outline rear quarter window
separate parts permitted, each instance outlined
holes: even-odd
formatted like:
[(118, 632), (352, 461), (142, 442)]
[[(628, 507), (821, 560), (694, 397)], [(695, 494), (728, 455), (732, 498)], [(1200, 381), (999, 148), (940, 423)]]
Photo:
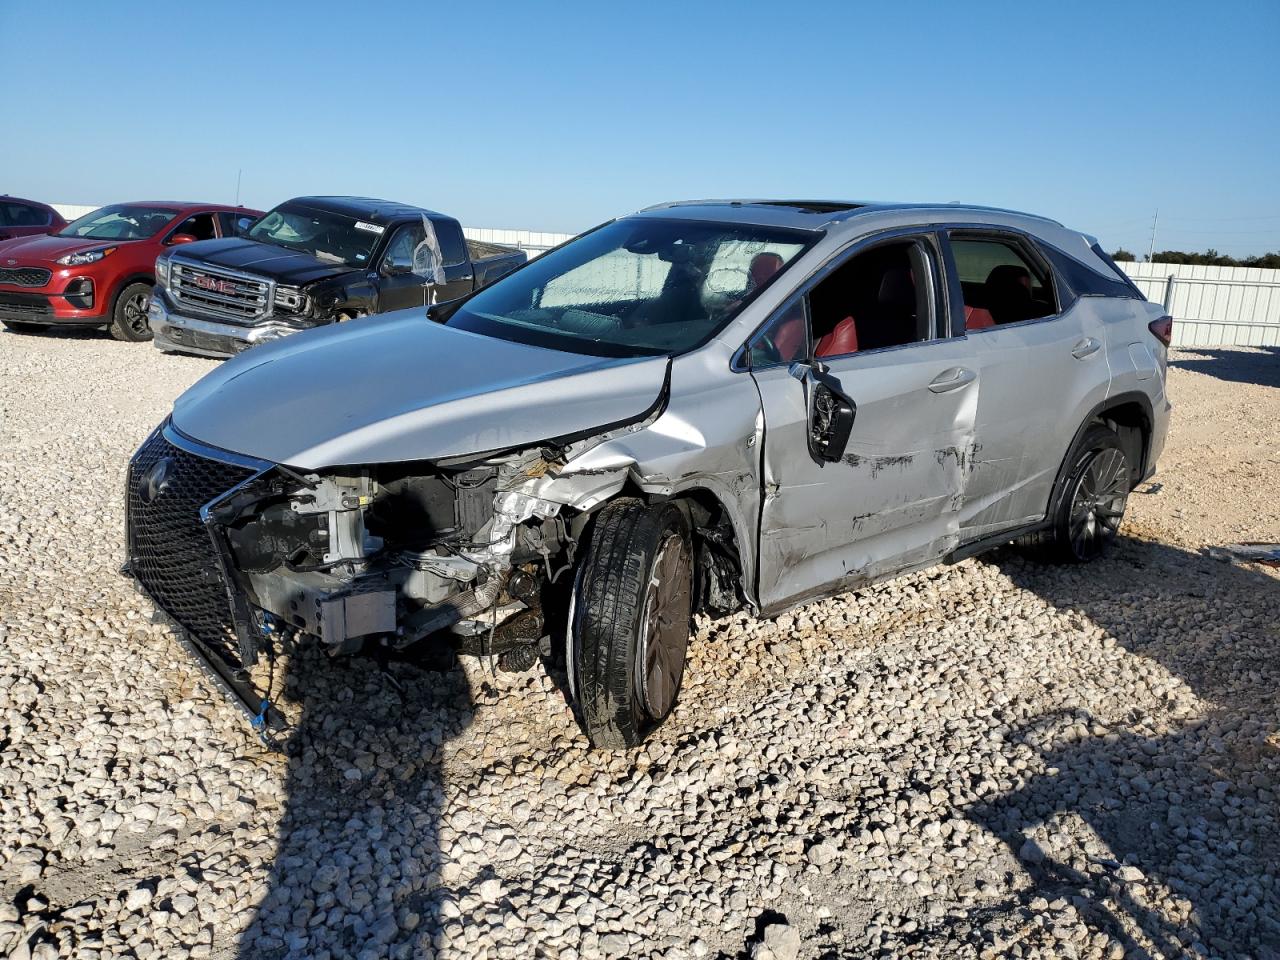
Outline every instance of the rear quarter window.
[(454, 266), (468, 262), (469, 257), (461, 227), (456, 220), (441, 220), (433, 223), (440, 246), (444, 267)]
[(1051, 245), (1041, 242), (1039, 247), (1067, 285), (1078, 296), (1102, 296), (1143, 300), (1147, 299), (1102, 249), (1095, 244), (1091, 248), (1095, 255), (1107, 265), (1108, 273), (1103, 273)]

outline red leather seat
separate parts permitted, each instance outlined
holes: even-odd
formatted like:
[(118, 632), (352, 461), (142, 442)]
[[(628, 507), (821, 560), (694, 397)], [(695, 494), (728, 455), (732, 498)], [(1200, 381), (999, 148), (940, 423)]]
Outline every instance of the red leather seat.
[(994, 326), (994, 320), (989, 311), (983, 308), (965, 305), (965, 326), (966, 330), (980, 329)]
[(858, 352), (858, 340), (856, 324), (852, 316), (847, 316), (827, 334), (818, 340), (815, 350), (815, 357), (825, 357), (838, 356)]
[(749, 281), (748, 290), (756, 290), (768, 282), (783, 266), (783, 259), (779, 254), (770, 252), (762, 252), (754, 256), (750, 263), (748, 274)]
[(780, 322), (772, 339), (780, 358), (789, 361), (802, 358), (805, 347), (805, 323), (803, 314), (795, 317), (789, 317)]

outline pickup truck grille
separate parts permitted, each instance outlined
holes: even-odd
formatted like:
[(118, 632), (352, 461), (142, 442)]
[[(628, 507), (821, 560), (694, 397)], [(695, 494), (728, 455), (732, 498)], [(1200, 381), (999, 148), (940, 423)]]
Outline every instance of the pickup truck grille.
[(171, 263), (168, 290), (174, 300), (204, 313), (211, 314), (245, 324), (252, 323), (267, 316), (271, 312), (275, 282), (241, 273), (200, 266), (174, 258)]
[(42, 268), (19, 267), (17, 268), (0, 268), (0, 283), (29, 287), (40, 287), (47, 284), (51, 276), (51, 270)]
[[(201, 507), (251, 476), (254, 470), (196, 455), (171, 443), (159, 431), (137, 452), (129, 467), (127, 498), (127, 526), (130, 569), (154, 602), (214, 655), (234, 670), (242, 667), (228, 599), (213, 542), (199, 515)], [(166, 479), (159, 492), (143, 490), (149, 483), (148, 473), (162, 458), (170, 461)]]

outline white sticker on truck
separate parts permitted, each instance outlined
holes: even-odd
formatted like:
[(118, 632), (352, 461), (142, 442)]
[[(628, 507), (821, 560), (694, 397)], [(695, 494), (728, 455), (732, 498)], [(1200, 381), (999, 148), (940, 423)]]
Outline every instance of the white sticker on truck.
[(385, 227), (380, 225), (360, 221), (356, 221), (355, 225), (356, 229), (362, 230), (374, 233), (379, 235), (385, 232)]

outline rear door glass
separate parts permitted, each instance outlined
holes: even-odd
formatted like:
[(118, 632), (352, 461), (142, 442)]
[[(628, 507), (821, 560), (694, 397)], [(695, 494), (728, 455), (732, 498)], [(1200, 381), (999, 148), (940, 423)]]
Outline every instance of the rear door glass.
[(25, 204), (11, 202), (0, 202), (0, 227), (21, 227), (46, 226), (52, 221), (46, 211)]
[(1013, 242), (995, 238), (966, 237), (952, 237), (950, 245), (963, 294), (966, 331), (971, 331), (1051, 316), (1058, 312), (1051, 278), (1041, 266), (1029, 257)]

